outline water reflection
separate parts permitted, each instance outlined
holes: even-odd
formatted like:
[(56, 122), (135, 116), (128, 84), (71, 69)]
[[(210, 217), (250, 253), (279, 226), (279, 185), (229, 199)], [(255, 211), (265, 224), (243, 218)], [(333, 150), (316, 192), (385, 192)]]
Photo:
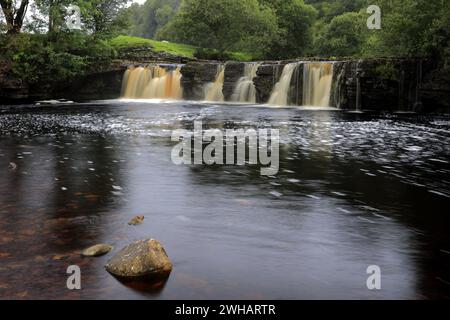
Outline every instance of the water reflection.
[[(3, 108), (0, 120), (0, 250), (0, 298), (245, 298), (253, 299), (332, 298), (368, 299), (383, 298), (445, 298), (449, 296), (450, 265), (448, 164), (450, 135), (448, 118), (404, 118), (335, 112), (175, 103), (167, 104), (142, 104), (131, 102), (105, 102), (100, 104), (52, 108)], [(193, 129), (193, 120), (202, 120), (204, 128), (279, 128), (282, 141), (280, 152), (280, 173), (274, 177), (259, 176), (259, 166), (174, 166), (170, 160), (171, 147), (170, 134), (173, 128)], [(168, 281), (149, 288), (122, 285), (105, 271), (103, 265), (111, 255), (94, 259), (82, 258), (77, 251), (96, 243), (108, 242), (118, 250), (131, 241), (151, 237), (156, 238), (163, 243), (175, 267)], [(76, 264), (82, 268), (83, 290), (77, 293), (66, 290), (66, 266)], [(366, 267), (374, 263), (382, 268), (382, 291), (374, 292), (366, 289)], [(128, 227), (127, 222), (136, 215), (146, 215), (144, 223), (137, 227)], [(10, 161), (17, 164), (16, 170), (8, 169)]]

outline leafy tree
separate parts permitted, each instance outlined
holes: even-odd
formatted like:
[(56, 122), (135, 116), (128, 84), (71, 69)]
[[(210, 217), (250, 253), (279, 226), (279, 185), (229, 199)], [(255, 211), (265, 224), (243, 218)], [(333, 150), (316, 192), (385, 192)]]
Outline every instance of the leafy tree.
[(389, 0), (379, 0), (379, 5), (382, 12), (382, 29), (372, 32), (365, 46), (365, 54), (378, 56), (382, 55), (389, 56), (432, 56), (441, 59), (448, 55), (450, 33), (449, 28), (449, 23), (450, 1), (444, 0), (431, 1), (429, 0), (418, 0), (414, 1), (404, 0), (398, 0), (394, 2)]
[(312, 42), (312, 30), (311, 28), (317, 15), (317, 11), (312, 6), (304, 4), (303, 0), (260, 0), (261, 3), (270, 7), (275, 12), (277, 24), (279, 30), (278, 37), (271, 42), (270, 57), (278, 59), (283, 58), (290, 58), (303, 55)]
[[(305, 3), (310, 4), (318, 10), (319, 14), (319, 18), (324, 20), (327, 23), (331, 21), (335, 17), (343, 14), (349, 12), (359, 12), (363, 7), (367, 5), (368, 0), (305, 0)], [(374, 2), (370, 4), (375, 4)]]
[(66, 30), (65, 21), (68, 13), (66, 9), (71, 5), (76, 5), (80, 8), (82, 25), (85, 30), (99, 36), (108, 36), (124, 29), (128, 26), (126, 18), (122, 13), (128, 0), (35, 0), (35, 5), (38, 12), (33, 16), (34, 20), (34, 31), (38, 30), (42, 30), (42, 16), (47, 20), (46, 27), (49, 33)]
[(128, 0), (92, 0), (88, 1), (79, 1), (82, 13), (82, 20), (86, 28), (95, 34), (102, 35), (108, 35), (117, 33), (117, 31), (123, 30), (128, 26), (126, 17), (122, 13)]
[(360, 54), (367, 34), (366, 17), (363, 13), (348, 12), (332, 19), (330, 23), (326, 25), (323, 31), (315, 41), (315, 47), (318, 53), (323, 56), (354, 56)]
[(131, 26), (129, 30), (129, 35), (142, 37), (153, 38), (155, 37), (159, 29), (165, 26), (176, 14), (182, 0), (147, 0), (143, 5), (133, 4), (128, 10)]
[(278, 35), (278, 28), (276, 22), (276, 17), (272, 9), (264, 5), (262, 5), (256, 0), (249, 0), (245, 1), (237, 0), (184, 0), (177, 14), (171, 22), (158, 33), (159, 37), (164, 37), (173, 40), (195, 45), (201, 47), (217, 49), (220, 51), (242, 50), (251, 52), (260, 53), (267, 51), (267, 48)]
[(29, 4), (29, 0), (20, 0), (20, 4), (13, 0), (0, 0), (0, 5), (2, 9), (3, 15), (6, 22), (6, 27), (7, 33), (14, 34), (20, 32), (22, 28), (25, 15)]

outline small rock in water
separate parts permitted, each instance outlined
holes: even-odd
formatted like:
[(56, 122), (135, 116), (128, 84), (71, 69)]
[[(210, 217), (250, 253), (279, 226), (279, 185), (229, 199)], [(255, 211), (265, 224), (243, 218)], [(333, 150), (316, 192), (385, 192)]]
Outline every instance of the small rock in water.
[(10, 162), (9, 165), (9, 169), (15, 171), (17, 168), (17, 164), (13, 162)]
[(132, 243), (124, 248), (108, 261), (105, 267), (108, 272), (119, 278), (136, 279), (161, 276), (168, 276), (172, 270), (173, 266), (167, 255), (167, 254), (162, 245), (156, 240), (152, 239), (150, 240), (140, 240)]
[(128, 222), (129, 225), (136, 225), (140, 224), (144, 221), (145, 217), (143, 216), (137, 216), (135, 217)]
[(83, 256), (91, 257), (95, 257), (103, 255), (111, 251), (113, 248), (112, 246), (105, 244), (98, 244), (84, 250), (82, 253)]
[(271, 194), (273, 196), (278, 198), (282, 196), (282, 194), (276, 191), (272, 191), (268, 193)]

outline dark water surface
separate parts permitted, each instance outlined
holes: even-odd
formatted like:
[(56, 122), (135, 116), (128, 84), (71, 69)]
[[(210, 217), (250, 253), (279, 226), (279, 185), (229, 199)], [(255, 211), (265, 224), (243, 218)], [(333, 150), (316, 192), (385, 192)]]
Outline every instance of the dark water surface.
[[(108, 101), (92, 104), (52, 107), (0, 106), (0, 298), (56, 298), (139, 299), (143, 298), (184, 299), (218, 298), (227, 299), (315, 299), (319, 298), (368, 299), (388, 298), (421, 299), (450, 297), (450, 122), (449, 118), (399, 115), (380, 116), (321, 110), (276, 109), (229, 105), (223, 106), (186, 103), (145, 103)], [(171, 129), (191, 128), (194, 120), (202, 120), (206, 128), (279, 128), (281, 133), (280, 172), (276, 177), (261, 177), (258, 166), (176, 166), (171, 161)], [(175, 267), (167, 282), (144, 288), (131, 288), (120, 283), (104, 270), (103, 265), (114, 253), (132, 241), (153, 237), (163, 243)], [(114, 245), (114, 252), (99, 258), (82, 258), (78, 251), (102, 241)], [(80, 265), (82, 273), (82, 291), (69, 291), (66, 287), (66, 267), (73, 264)], [(379, 265), (382, 273), (382, 291), (369, 291), (366, 286), (368, 265)], [(145, 215), (144, 224), (128, 227), (127, 222), (136, 215)], [(9, 168), (11, 161), (17, 165), (16, 171)]]

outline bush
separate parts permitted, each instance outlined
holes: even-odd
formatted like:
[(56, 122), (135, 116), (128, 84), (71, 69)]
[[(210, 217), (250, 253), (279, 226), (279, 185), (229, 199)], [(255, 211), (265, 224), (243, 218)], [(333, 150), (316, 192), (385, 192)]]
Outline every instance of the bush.
[(109, 63), (111, 59), (115, 57), (115, 51), (104, 41), (88, 35), (81, 34), (66, 34), (62, 33), (60, 34), (51, 36), (35, 34), (2, 35), (0, 38), (0, 55), (11, 64), (11, 71), (14, 76), (31, 84), (70, 80), (94, 68), (97, 69)]
[(198, 59), (211, 60), (219, 60), (223, 61), (228, 60), (234, 60), (234, 57), (232, 53), (228, 52), (222, 52), (216, 49), (200, 48), (198, 48), (194, 53), (194, 57)]

